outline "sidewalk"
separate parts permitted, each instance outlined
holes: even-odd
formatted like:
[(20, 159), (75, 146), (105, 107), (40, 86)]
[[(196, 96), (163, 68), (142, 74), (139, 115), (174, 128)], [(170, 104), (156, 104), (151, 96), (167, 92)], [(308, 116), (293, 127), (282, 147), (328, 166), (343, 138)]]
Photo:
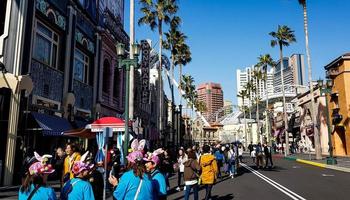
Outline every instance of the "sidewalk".
[(316, 160), (315, 154), (313, 153), (309, 154), (293, 154), (286, 157), (284, 155), (278, 154), (274, 154), (274, 157), (280, 157), (285, 159), (294, 161), (319, 167), (324, 168), (331, 169), (339, 171), (348, 172), (350, 173), (350, 157), (335, 157), (337, 161), (337, 164), (333, 165), (331, 165), (327, 164), (327, 156), (323, 156), (321, 160)]

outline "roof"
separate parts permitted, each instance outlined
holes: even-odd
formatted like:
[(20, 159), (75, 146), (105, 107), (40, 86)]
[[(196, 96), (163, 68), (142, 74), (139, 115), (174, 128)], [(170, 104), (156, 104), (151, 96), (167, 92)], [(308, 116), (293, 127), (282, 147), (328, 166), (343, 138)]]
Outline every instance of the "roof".
[(337, 65), (340, 61), (345, 60), (350, 60), (350, 52), (346, 53), (340, 56), (328, 64), (324, 67), (326, 71), (327, 70), (331, 68), (336, 67), (336, 63)]

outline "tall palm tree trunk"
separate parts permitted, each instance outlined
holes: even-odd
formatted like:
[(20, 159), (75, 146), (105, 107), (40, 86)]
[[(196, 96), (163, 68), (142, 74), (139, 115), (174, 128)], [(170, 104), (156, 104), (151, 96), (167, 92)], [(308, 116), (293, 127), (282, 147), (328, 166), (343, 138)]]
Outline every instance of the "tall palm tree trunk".
[(283, 57), (282, 44), (279, 44), (280, 50), (280, 64), (281, 68), (280, 72), (281, 76), (282, 96), (283, 98), (283, 112), (284, 118), (285, 136), (285, 156), (289, 155), (289, 134), (287, 130), (288, 130), (288, 123), (286, 107), (285, 90), (284, 85), (284, 81), (283, 72), (284, 68)]
[(174, 108), (175, 110), (175, 105), (174, 88), (174, 82), (173, 84), (174, 78), (174, 55), (172, 55), (171, 58), (171, 82), (170, 86), (171, 90), (171, 96), (172, 100), (171, 107), (171, 128), (170, 132), (173, 144), (174, 146), (175, 142), (175, 128), (174, 130), (175, 115)]
[(268, 107), (269, 105), (269, 97), (268, 92), (269, 92), (268, 88), (267, 79), (267, 67), (266, 65), (265, 77), (265, 81), (264, 81), (266, 93), (266, 107), (265, 111), (266, 117), (265, 115), (265, 120), (266, 126), (265, 124), (266, 129), (265, 130), (267, 141), (267, 143), (269, 143), (270, 137), (270, 131), (269, 126), (270, 128), (269, 119)]
[(257, 137), (258, 137), (261, 144), (262, 144), (262, 138), (260, 133), (259, 120), (259, 79), (260, 78), (256, 77), (256, 106), (257, 110), (256, 114), (257, 128)]
[(162, 34), (162, 23), (159, 19), (158, 21), (159, 41), (159, 66), (158, 70), (159, 86), (159, 130), (160, 134), (162, 134), (163, 128), (163, 91), (162, 74), (162, 47), (163, 43)]
[(248, 146), (248, 140), (247, 136), (248, 136), (247, 132), (247, 128), (246, 115), (245, 106), (244, 101), (244, 97), (242, 97), (243, 107), (244, 122), (244, 126), (245, 132), (244, 131), (245, 135), (245, 139), (246, 147)]
[(182, 103), (182, 92), (181, 94), (182, 86), (182, 64), (179, 64), (179, 87), (180, 91), (179, 94), (180, 102), (180, 106)]
[(314, 139), (316, 155), (316, 159), (322, 159), (322, 152), (320, 142), (320, 138), (318, 130), (316, 126), (317, 122), (316, 117), (314, 101), (314, 92), (312, 81), (312, 71), (310, 53), (309, 47), (308, 28), (307, 9), (306, 4), (306, 0), (303, 6), (304, 23), (305, 39), (306, 53), (307, 57), (308, 69), (308, 75), (309, 83), (311, 98), (311, 111), (313, 123), (314, 133)]

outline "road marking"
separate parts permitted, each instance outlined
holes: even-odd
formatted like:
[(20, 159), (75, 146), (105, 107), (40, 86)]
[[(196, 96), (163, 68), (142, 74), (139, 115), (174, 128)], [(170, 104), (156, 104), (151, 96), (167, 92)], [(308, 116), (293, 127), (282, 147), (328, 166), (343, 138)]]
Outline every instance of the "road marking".
[(240, 165), (241, 165), (250, 171), (263, 180), (271, 185), (285, 194), (290, 197), (294, 200), (306, 200), (306, 199), (297, 194), (285, 187), (269, 178), (257, 171), (253, 169), (247, 165), (243, 163), (240, 163)]
[(323, 177), (334, 177), (334, 175), (330, 174), (322, 174)]
[(301, 168), (300, 166), (293, 166), (292, 168), (296, 169)]

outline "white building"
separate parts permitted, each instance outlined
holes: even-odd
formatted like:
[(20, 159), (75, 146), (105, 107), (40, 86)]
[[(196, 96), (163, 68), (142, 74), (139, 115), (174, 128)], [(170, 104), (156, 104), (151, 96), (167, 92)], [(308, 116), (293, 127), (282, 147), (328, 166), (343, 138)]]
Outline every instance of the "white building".
[[(237, 77), (237, 93), (238, 93), (242, 90), (244, 90), (247, 83), (252, 80), (253, 74), (254, 66), (250, 66), (252, 67), (248, 67), (243, 70), (238, 69), (236, 73)], [(267, 71), (267, 88), (265, 85), (264, 81), (259, 81), (258, 85), (259, 97), (263, 99), (267, 98), (266, 97), (266, 92), (267, 90), (269, 96), (273, 94), (273, 81), (274, 77), (273, 70), (271, 69)], [(251, 104), (248, 97), (243, 104), (247, 105), (245, 106), (250, 106)], [(238, 106), (242, 106), (243, 105), (242, 98), (238, 98)], [(256, 94), (251, 94), (251, 99), (254, 99), (255, 95)], [(253, 78), (253, 82), (256, 86), (256, 82)]]

